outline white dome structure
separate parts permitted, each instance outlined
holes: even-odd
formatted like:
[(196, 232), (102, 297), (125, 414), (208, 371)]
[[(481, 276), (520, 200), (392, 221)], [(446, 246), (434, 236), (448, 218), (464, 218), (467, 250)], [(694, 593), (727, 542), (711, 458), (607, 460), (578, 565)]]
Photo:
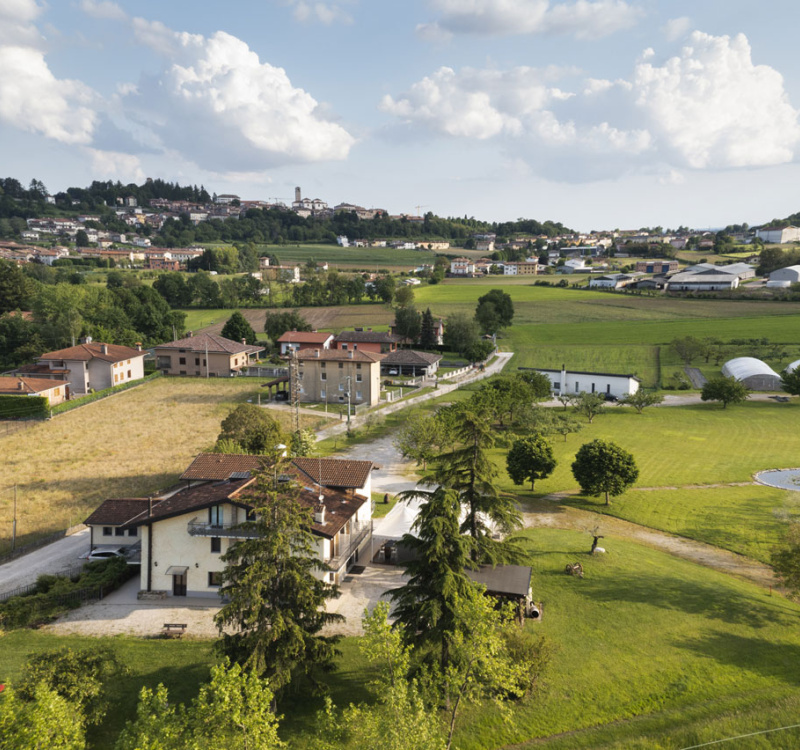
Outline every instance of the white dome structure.
[(800, 360), (796, 360), (788, 365), (784, 370), (784, 372), (789, 373), (793, 373), (799, 366), (800, 368)]
[(727, 362), (723, 365), (722, 372), (726, 377), (732, 377), (746, 385), (750, 389), (758, 391), (773, 391), (782, 390), (781, 378), (774, 370), (761, 360), (751, 357), (738, 357)]

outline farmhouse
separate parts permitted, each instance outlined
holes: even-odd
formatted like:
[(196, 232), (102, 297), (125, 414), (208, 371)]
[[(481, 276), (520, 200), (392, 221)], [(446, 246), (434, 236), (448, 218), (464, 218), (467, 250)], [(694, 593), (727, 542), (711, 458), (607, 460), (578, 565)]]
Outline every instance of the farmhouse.
[(750, 357), (740, 357), (728, 361), (723, 365), (722, 370), (723, 376), (732, 377), (741, 382), (749, 388), (758, 391), (777, 391), (782, 390), (781, 377), (765, 363), (758, 359)]
[(70, 396), (84, 395), (92, 391), (98, 391), (117, 385), (130, 382), (144, 377), (144, 359), (145, 355), (140, 346), (133, 348), (117, 345), (93, 342), (89, 336), (80, 345), (40, 355), (36, 365), (24, 365), (15, 372), (22, 375), (31, 375), (37, 378), (49, 378), (69, 382)]
[(637, 376), (630, 374), (597, 373), (577, 371), (567, 371), (563, 365), (561, 370), (551, 370), (535, 368), (519, 368), (523, 369), (534, 369), (548, 377), (551, 382), (551, 387), (554, 395), (577, 394), (582, 392), (601, 393), (620, 398), (636, 393), (639, 389), (641, 381)]
[[(149, 593), (156, 591), (175, 596), (209, 596), (219, 592), (224, 565), (219, 558), (234, 543), (253, 534), (253, 529), (238, 529), (238, 525), (254, 518), (255, 475), (263, 459), (257, 456), (225, 456), (225, 462), (215, 463), (215, 456), (200, 455), (181, 478), (201, 476), (205, 478), (161, 498), (110, 499), (104, 502), (86, 521), (92, 530), (92, 543), (114, 540), (115, 545), (141, 543), (141, 591)], [(297, 502), (313, 511), (312, 533), (316, 540), (316, 554), (330, 569), (316, 574), (334, 583), (340, 581), (349, 569), (368, 550), (372, 533), (371, 503), (365, 487), (338, 489), (325, 484), (292, 462), (286, 474), (274, 475), (275, 484), (295, 487)], [(373, 467), (372, 463), (324, 459), (320, 477), (345, 484), (363, 482)]]
[(249, 345), (244, 342), (236, 342), (218, 335), (205, 333), (194, 335), (190, 332), (189, 337), (159, 345), (155, 349), (157, 369), (165, 375), (187, 375), (201, 377), (228, 377), (236, 375), (244, 367), (248, 365), (263, 348)]
[(360, 351), (386, 354), (396, 351), (399, 338), (390, 332), (374, 331), (370, 328), (357, 328), (352, 331), (343, 331), (334, 338), (332, 345), (334, 349), (345, 351)]
[(296, 394), (300, 402), (317, 402), (377, 405), (380, 399), (380, 364), (385, 355), (368, 351), (356, 350), (310, 349), (294, 353), (298, 363), (299, 390)]
[(334, 338), (333, 334), (314, 331), (309, 332), (292, 330), (285, 332), (277, 341), (280, 346), (280, 354), (285, 357), (294, 351), (316, 348), (329, 349), (332, 343)]
[(456, 276), (468, 276), (475, 273), (475, 265), (473, 261), (467, 258), (460, 257), (451, 260), (450, 267), (450, 274)]
[(41, 378), (17, 376), (18, 377), (0, 377), (0, 395), (27, 396), (38, 396), (47, 398), (50, 406), (61, 403), (69, 398), (69, 382), (65, 380), (54, 380), (47, 378)]

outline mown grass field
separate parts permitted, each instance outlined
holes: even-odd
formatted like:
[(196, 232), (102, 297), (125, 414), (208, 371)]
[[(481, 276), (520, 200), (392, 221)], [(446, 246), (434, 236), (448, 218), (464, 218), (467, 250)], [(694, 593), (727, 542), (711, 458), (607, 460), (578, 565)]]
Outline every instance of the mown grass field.
[[(607, 556), (588, 557), (586, 534), (540, 529), (523, 534), (533, 572), (534, 598), (545, 603), (542, 622), (527, 625), (546, 637), (552, 656), (543, 678), (541, 692), (527, 703), (515, 704), (508, 722), (492, 707), (467, 710), (454, 745), (461, 750), (489, 750), (542, 738), (541, 746), (559, 748), (681, 748), (745, 731), (794, 723), (799, 701), (796, 662), (800, 654), (799, 606), (757, 587), (623, 539), (605, 538)], [(136, 696), (141, 685), (155, 686), (160, 680), (169, 686), (171, 702), (189, 701), (206, 675), (212, 658), (207, 642), (116, 638), (99, 640), (116, 651), (133, 673), (116, 681), (114, 709), (101, 726), (90, 734), (91, 748), (108, 748), (125, 720), (134, 717)], [(340, 707), (372, 697), (365, 686), (371, 677), (353, 639), (344, 639), (338, 671), (325, 678), (333, 702)], [(92, 647), (99, 639), (51, 636), (41, 632), (19, 631), (4, 635), (4, 680), (12, 684), (26, 655), (61, 645)], [(303, 691), (280, 704), (282, 735), (295, 748), (304, 748), (323, 700)], [(563, 574), (566, 562), (582, 561), (586, 574), (581, 580)], [(781, 734), (775, 747), (791, 747), (796, 734)]]
[[(35, 535), (59, 530), (80, 522), (107, 497), (136, 497), (170, 487), (197, 454), (212, 447), (220, 430), (220, 423), (235, 405), (257, 397), (262, 380), (254, 378), (219, 379), (159, 378), (141, 386), (87, 405), (8, 436), (0, 435), (0, 453), (3, 457), (2, 492), (0, 499), (0, 551), (9, 544), (12, 524), (12, 495), (7, 489), (17, 484), (18, 543), (23, 544)], [(276, 419), (286, 420), (287, 414), (275, 412)]]

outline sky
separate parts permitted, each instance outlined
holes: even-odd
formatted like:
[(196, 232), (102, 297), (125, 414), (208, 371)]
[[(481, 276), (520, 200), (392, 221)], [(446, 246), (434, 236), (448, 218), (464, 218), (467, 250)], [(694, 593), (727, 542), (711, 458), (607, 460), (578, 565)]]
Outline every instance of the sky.
[(795, 187), (800, 181), (800, 63), (795, 38), (800, 8), (793, 0), (566, 0), (229, 0), (225, 3), (171, 0), (1, 0), (0, 15), (0, 175), (44, 182), (51, 192), (107, 179), (139, 183), (149, 177), (205, 186), (210, 192), (238, 194), (244, 199), (293, 201), (295, 185), (305, 197), (383, 208), (393, 213), (469, 216), (485, 220), (549, 219), (581, 231), (652, 226), (709, 228), (744, 222), (759, 224), (800, 211)]

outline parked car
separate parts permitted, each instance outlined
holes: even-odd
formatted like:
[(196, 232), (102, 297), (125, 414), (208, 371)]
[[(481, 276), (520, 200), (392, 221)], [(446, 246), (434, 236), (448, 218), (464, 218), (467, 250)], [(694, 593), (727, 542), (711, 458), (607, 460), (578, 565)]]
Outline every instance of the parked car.
[(398, 369), (390, 369), (388, 373), (390, 375), (395, 376), (399, 375), (399, 373)]
[(609, 393), (605, 393), (604, 396), (604, 400), (607, 402), (616, 402), (618, 401), (618, 397), (616, 395)]
[(123, 548), (116, 548), (114, 549), (95, 549), (90, 552), (87, 558), (88, 562), (106, 560), (115, 557), (127, 557), (127, 551)]
[(275, 401), (289, 401), (289, 391), (278, 391), (275, 395)]

